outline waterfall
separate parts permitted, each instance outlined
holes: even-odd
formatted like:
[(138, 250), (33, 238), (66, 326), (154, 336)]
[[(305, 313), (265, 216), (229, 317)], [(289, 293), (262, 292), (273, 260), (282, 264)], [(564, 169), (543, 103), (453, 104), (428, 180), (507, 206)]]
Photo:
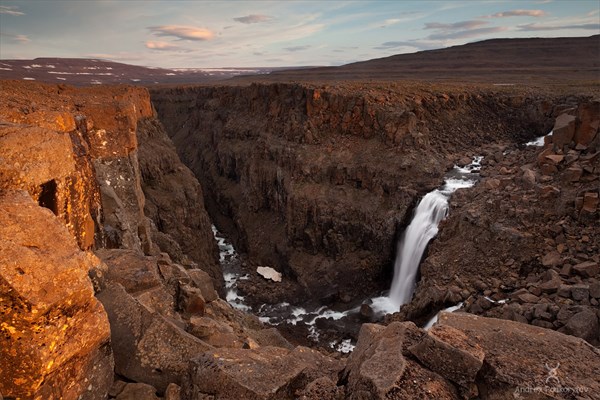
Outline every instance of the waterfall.
[(394, 267), (394, 276), (389, 296), (392, 303), (398, 307), (409, 302), (413, 293), (420, 262), (428, 243), (438, 232), (438, 224), (448, 213), (448, 197), (439, 190), (434, 190), (423, 197), (417, 207), (411, 222), (405, 231), (399, 244)]
[(394, 275), (389, 295), (385, 297), (376, 297), (371, 299), (371, 307), (377, 313), (390, 313), (397, 312), (402, 305), (410, 302), (416, 285), (416, 280), (421, 259), (429, 241), (438, 233), (438, 223), (445, 218), (448, 213), (448, 201), (451, 194), (458, 189), (472, 187), (478, 179), (483, 157), (475, 156), (471, 164), (461, 167), (456, 166), (447, 174), (444, 186), (425, 195), (418, 204), (411, 222), (403, 234), (398, 244), (396, 259), (394, 265)]

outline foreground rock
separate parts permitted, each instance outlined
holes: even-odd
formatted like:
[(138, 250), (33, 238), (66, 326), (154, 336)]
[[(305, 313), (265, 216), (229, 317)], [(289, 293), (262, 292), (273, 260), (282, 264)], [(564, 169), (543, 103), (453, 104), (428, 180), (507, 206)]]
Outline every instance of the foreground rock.
[(191, 399), (197, 399), (206, 394), (215, 396), (220, 399), (288, 399), (295, 398), (308, 383), (323, 377), (336, 380), (338, 372), (343, 368), (342, 362), (325, 356), (314, 350), (299, 346), (292, 351), (274, 347), (261, 347), (255, 350), (233, 349), (224, 349), (207, 352), (193, 360), (185, 383), (182, 389), (183, 397)]
[(346, 398), (353, 399), (386, 399), (419, 398), (458, 399), (458, 393), (455, 387), (447, 379), (425, 368), (418, 363), (406, 356), (408, 347), (417, 343), (424, 336), (424, 332), (411, 323), (401, 323), (395, 322), (386, 327), (372, 324), (363, 324), (356, 347), (349, 359), (342, 377), (342, 381), (347, 381), (346, 388)]
[[(483, 365), (475, 380), (481, 397), (492, 399), (515, 398), (531, 398), (536, 391), (550, 398), (561, 399), (596, 399), (600, 390), (600, 385), (596, 371), (600, 370), (600, 351), (583, 340), (546, 329), (511, 321), (485, 318), (463, 313), (444, 313), (440, 316), (439, 324), (444, 327), (451, 327), (464, 333), (468, 338), (479, 346), (485, 355)], [(456, 344), (457, 351), (462, 346)], [(453, 361), (457, 358), (448, 358)]]
[(98, 399), (106, 397), (113, 379), (113, 360), (108, 319), (103, 307), (94, 297), (92, 285), (87, 273), (101, 262), (92, 255), (81, 252), (63, 223), (48, 210), (37, 205), (26, 191), (5, 191), (0, 193), (0, 371), (0, 393), (8, 398), (79, 399)]
[(345, 384), (345, 398), (356, 399), (407, 399), (411, 398), (446, 399), (596, 399), (600, 386), (596, 372), (600, 366), (600, 351), (582, 340), (550, 330), (516, 322), (482, 317), (461, 313), (442, 313), (438, 323), (428, 332), (418, 328), (411, 322), (394, 322), (386, 327), (372, 324), (363, 324), (356, 348), (350, 357), (339, 382)]

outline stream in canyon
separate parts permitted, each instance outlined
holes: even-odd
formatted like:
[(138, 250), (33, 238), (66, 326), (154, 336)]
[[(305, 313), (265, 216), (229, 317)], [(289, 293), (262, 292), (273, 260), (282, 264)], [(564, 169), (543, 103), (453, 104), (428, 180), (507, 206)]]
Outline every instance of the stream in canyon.
[[(420, 263), (428, 244), (438, 233), (438, 224), (448, 215), (449, 209), (448, 199), (456, 190), (472, 187), (478, 180), (483, 157), (475, 156), (470, 164), (462, 167), (456, 166), (446, 174), (445, 182), (443, 186), (430, 192), (423, 197), (415, 209), (413, 218), (399, 240), (394, 265), (394, 275), (390, 290), (382, 296), (369, 298), (349, 309), (343, 310), (334, 310), (324, 306), (309, 310), (303, 307), (284, 302), (276, 304), (263, 304), (257, 307), (251, 307), (245, 299), (238, 291), (238, 282), (250, 278), (248, 271), (232, 244), (213, 226), (213, 233), (218, 244), (226, 289), (226, 299), (234, 308), (253, 313), (265, 324), (300, 328), (305, 328), (307, 339), (317, 344), (325, 344), (331, 349), (344, 353), (352, 351), (354, 347), (351, 338), (346, 337), (345, 332), (357, 331), (364, 319), (362, 307), (368, 305), (367, 309), (371, 310), (375, 319), (380, 318), (389, 313), (397, 312), (401, 306), (410, 302), (416, 285)], [(337, 337), (326, 334), (331, 328), (340, 330)], [(460, 304), (443, 311), (453, 311), (460, 308)], [(436, 321), (436, 314), (427, 325), (431, 326)]]

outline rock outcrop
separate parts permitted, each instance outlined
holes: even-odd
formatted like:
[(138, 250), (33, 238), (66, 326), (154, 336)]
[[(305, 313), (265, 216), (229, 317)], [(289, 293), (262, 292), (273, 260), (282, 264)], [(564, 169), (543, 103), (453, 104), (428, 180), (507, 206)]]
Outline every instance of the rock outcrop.
[(363, 324), (357, 346), (348, 361), (340, 382), (345, 383), (346, 398), (371, 399), (433, 398), (438, 399), (514, 399), (538, 398), (551, 399), (596, 399), (599, 387), (595, 372), (600, 366), (600, 351), (583, 340), (542, 328), (516, 322), (476, 316), (464, 313), (443, 313), (436, 325), (427, 332), (420, 329), (410, 322), (394, 322), (386, 327), (372, 324)]
[(465, 310), (475, 314), (510, 319), (564, 332), (582, 338), (595, 345), (600, 344), (599, 314), (600, 246), (600, 210), (597, 199), (600, 194), (600, 136), (597, 129), (600, 124), (600, 102), (591, 100), (572, 107), (564, 106), (554, 125), (553, 134), (545, 138), (546, 143), (543, 147), (509, 145), (492, 147), (486, 151), (482, 170), (483, 180), (472, 189), (456, 192), (450, 200), (451, 210), (448, 219), (441, 224), (439, 234), (429, 248), (428, 256), (421, 265), (421, 278), (412, 303), (404, 308), (397, 318), (424, 321), (433, 311), (465, 300)]
[[(284, 273), (284, 278), (298, 283), (312, 299), (330, 300), (357, 298), (380, 289), (388, 280), (397, 232), (408, 222), (410, 210), (420, 195), (440, 184), (444, 174), (456, 158), (470, 154), (475, 147), (498, 140), (513, 140), (526, 131), (542, 132), (550, 127), (553, 108), (542, 96), (525, 96), (479, 89), (465, 91), (443, 86), (437, 90), (421, 87), (343, 85), (317, 87), (313, 85), (271, 84), (244, 86), (162, 89), (152, 91), (152, 100), (182, 159), (203, 183), (207, 206), (218, 226), (232, 237), (238, 250), (248, 254), (251, 265), (269, 265)], [(360, 289), (354, 285), (358, 276), (361, 281)]]
[(101, 263), (95, 256), (80, 250), (62, 221), (45, 208), (39, 207), (25, 191), (0, 191), (0, 371), (0, 393), (9, 398), (54, 399), (100, 399), (106, 396), (113, 379), (113, 355), (110, 343), (110, 330), (107, 316), (101, 304), (96, 299), (87, 273)]
[[(201, 189), (189, 170), (180, 162), (160, 124), (155, 119), (146, 89), (128, 87), (75, 89), (64, 85), (48, 85), (26, 82), (5, 82), (2, 89), (0, 112), (3, 168), (0, 188), (18, 188), (27, 190), (34, 199), (63, 219), (82, 249), (99, 248), (127, 248), (154, 255), (160, 249), (171, 253), (178, 261), (197, 264), (209, 271), (218, 287), (221, 280), (217, 272), (217, 255), (208, 217), (203, 208)], [(171, 193), (170, 204), (165, 199), (165, 193)], [(154, 247), (153, 237), (157, 238), (158, 248)]]
[[(18, 82), (4, 82), (0, 95), (0, 191), (3, 203), (2, 260), (1, 282), (2, 312), (2, 375), (0, 391), (3, 395), (42, 398), (104, 398), (111, 385), (114, 370), (124, 377), (153, 385), (162, 393), (186, 371), (189, 359), (213, 346), (186, 332), (190, 314), (210, 313), (232, 331), (246, 329), (245, 317), (237, 316), (237, 322), (226, 320), (216, 290), (222, 281), (217, 268), (217, 252), (198, 181), (178, 159), (168, 138), (156, 120), (146, 90), (123, 87), (86, 89)], [(236, 331), (220, 344), (242, 346), (246, 337)], [(84, 250), (95, 250), (107, 263), (100, 262), (91, 252), (81, 254), (73, 240)], [(187, 273), (182, 265), (173, 263), (163, 249), (188, 268), (203, 267)], [(106, 306), (109, 320), (103, 307), (93, 296), (94, 288)], [(258, 332), (263, 327), (256, 321), (253, 326)], [(138, 146), (138, 137), (144, 141), (144, 147)]]

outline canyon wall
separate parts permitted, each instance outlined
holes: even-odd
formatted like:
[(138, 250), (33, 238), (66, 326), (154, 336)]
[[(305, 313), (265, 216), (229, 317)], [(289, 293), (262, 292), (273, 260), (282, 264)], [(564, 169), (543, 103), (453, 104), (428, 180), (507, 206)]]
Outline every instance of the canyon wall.
[(152, 91), (152, 100), (161, 121), (172, 138), (182, 159), (203, 183), (209, 212), (220, 228), (229, 234), (242, 252), (247, 252), (253, 265), (272, 265), (291, 280), (296, 280), (304, 290), (305, 295), (315, 299), (345, 299), (361, 297), (387, 285), (398, 233), (407, 224), (413, 206), (424, 193), (441, 184), (443, 175), (455, 163), (475, 154), (492, 142), (517, 142), (546, 132), (550, 129), (555, 111), (549, 95), (515, 93), (494, 88), (411, 86), (378, 83), (367, 86), (356, 84), (321, 86), (286, 84), (158, 89)]
[[(34, 398), (104, 398), (113, 382), (114, 369), (123, 376), (149, 381), (163, 391), (169, 382), (179, 382), (172, 375), (173, 368), (161, 353), (144, 353), (143, 363), (135, 349), (121, 344), (128, 332), (113, 321), (114, 312), (130, 307), (154, 327), (159, 326), (172, 342), (180, 341), (205, 350), (211, 346), (184, 331), (188, 321), (178, 314), (190, 301), (202, 308), (219, 297), (212, 286), (220, 290), (223, 278), (218, 263), (218, 254), (198, 181), (179, 160), (168, 137), (156, 119), (146, 90), (127, 87), (77, 89), (61, 85), (45, 85), (27, 82), (3, 82), (0, 97), (0, 195), (1, 208), (0, 309), (0, 368), (3, 372), (0, 387), (1, 395)], [(135, 376), (135, 362), (146, 364), (152, 356), (160, 377), (150, 371)], [(108, 298), (101, 293), (124, 287), (134, 293)], [(145, 334), (146, 328), (138, 327), (139, 340), (161, 345)], [(186, 367), (188, 357), (169, 349), (179, 359), (177, 366)], [(130, 255), (115, 264), (115, 251)], [(156, 265), (156, 257), (161, 257), (161, 273)], [(160, 310), (172, 319), (165, 320), (156, 310)], [(94, 291), (105, 305), (96, 301)]]
[(428, 256), (421, 265), (421, 280), (412, 301), (397, 318), (424, 321), (434, 311), (463, 301), (467, 311), (476, 314), (510, 319), (560, 331), (580, 337), (595, 345), (600, 344), (600, 176), (600, 99), (587, 99), (569, 108), (563, 105), (553, 127), (553, 134), (546, 137), (544, 146), (500, 146), (483, 161), (482, 181), (472, 189), (458, 192), (451, 200), (452, 209), (448, 218), (440, 227), (440, 234), (430, 247)]

